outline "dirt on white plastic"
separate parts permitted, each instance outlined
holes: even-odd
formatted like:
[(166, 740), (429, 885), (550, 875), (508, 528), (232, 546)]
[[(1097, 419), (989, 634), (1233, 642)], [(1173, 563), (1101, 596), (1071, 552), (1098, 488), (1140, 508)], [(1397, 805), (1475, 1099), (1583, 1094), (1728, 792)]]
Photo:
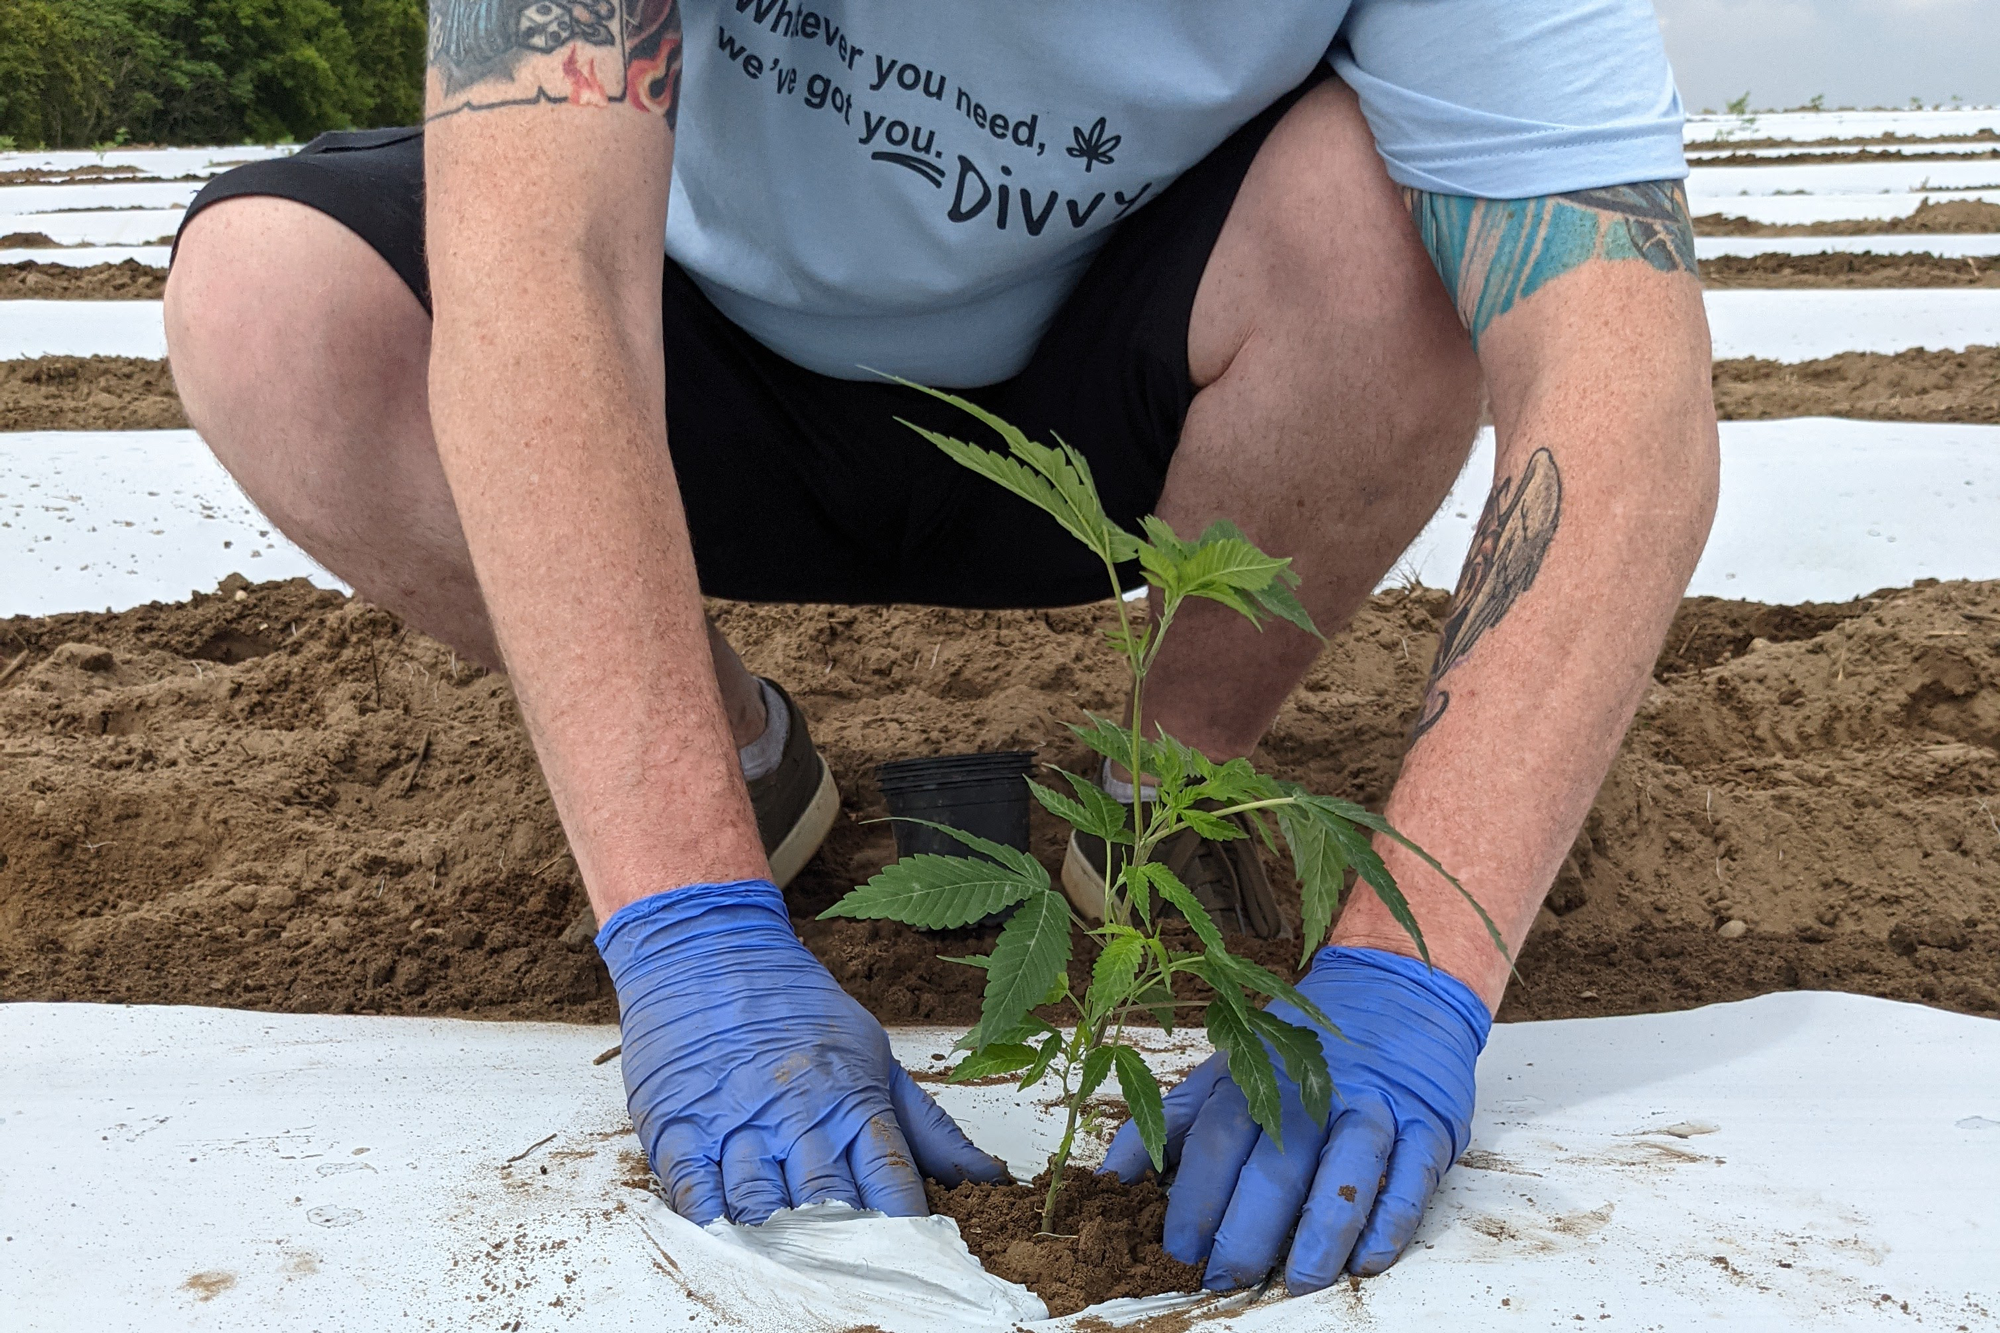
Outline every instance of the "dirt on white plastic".
[[(1039, 1300), (978, 1270), (947, 1219), (893, 1219), (835, 1209), (806, 1210), (758, 1230), (685, 1223), (655, 1193), (625, 1114), (617, 1062), (592, 1063), (617, 1040), (616, 1029), (415, 1019), (273, 1015), (209, 1009), (20, 1004), (0, 1008), (0, 1232), (0, 1325), (12, 1330), (523, 1328), (1002, 1330), (1041, 1325)], [(1994, 1327), (2000, 1304), (2000, 1023), (1855, 996), (1795, 992), (1681, 1013), (1499, 1026), (1483, 1059), (1472, 1147), (1448, 1176), (1403, 1262), (1380, 1278), (1291, 1299), (1280, 1284), (1234, 1300), (1163, 1298), (1075, 1315), (1050, 1327), (1131, 1320), (1179, 1305), (1218, 1329), (1303, 1330), (1361, 1322), (1383, 1327), (1799, 1328)], [(935, 1086), (947, 1109), (1023, 1174), (1037, 1167), (1058, 1129), (1052, 1106), (1011, 1089)], [(900, 1059), (924, 1077), (935, 1073), (954, 1033), (916, 1029), (891, 1034)], [(1196, 1038), (1157, 1039), (1154, 1061), (1172, 1077), (1205, 1054)]]

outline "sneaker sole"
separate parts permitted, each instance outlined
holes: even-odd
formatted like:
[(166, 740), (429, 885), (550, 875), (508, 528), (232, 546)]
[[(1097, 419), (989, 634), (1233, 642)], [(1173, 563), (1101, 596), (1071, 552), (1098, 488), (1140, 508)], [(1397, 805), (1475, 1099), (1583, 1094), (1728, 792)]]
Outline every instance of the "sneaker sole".
[(1102, 872), (1084, 857), (1073, 834), (1068, 843), (1061, 874), (1061, 882), (1066, 896), (1078, 912), (1092, 925), (1101, 924), (1103, 919), (1105, 886)]
[(815, 755), (822, 774), (816, 791), (798, 820), (769, 856), (773, 882), (781, 888), (787, 885), (805, 866), (821, 846), (839, 812), (840, 795), (832, 774), (823, 757)]

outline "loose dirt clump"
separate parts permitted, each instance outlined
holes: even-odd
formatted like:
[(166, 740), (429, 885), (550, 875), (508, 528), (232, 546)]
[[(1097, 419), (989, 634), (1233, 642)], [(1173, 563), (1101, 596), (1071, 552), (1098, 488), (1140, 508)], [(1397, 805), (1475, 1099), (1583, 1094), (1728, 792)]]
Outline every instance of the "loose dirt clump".
[(0, 430), (138, 430), (186, 428), (188, 424), (165, 361), (141, 358), (46, 356), (0, 361)]
[(1813, 254), (1768, 253), (1751, 256), (1725, 256), (1699, 261), (1702, 280), (1710, 288), (1767, 289), (2000, 287), (2000, 262), (1969, 257), (1952, 259), (1930, 254), (1878, 254), (1871, 252), (1829, 252)]
[(1850, 352), (1808, 362), (1788, 363), (1752, 358), (1717, 361), (1711, 370), (1717, 414), (1726, 421), (1812, 416), (1916, 422), (2000, 423), (2000, 347), (1980, 346), (1956, 352), (1915, 349), (1893, 354)]
[(1926, 198), (1910, 216), (1886, 219), (1846, 219), (1803, 224), (1772, 224), (1728, 214), (1705, 214), (1693, 219), (1697, 236), (1850, 236), (1921, 233), (1979, 234), (2000, 232), (2000, 205), (1979, 200), (1953, 200), (1938, 202)]
[(16, 232), (0, 235), (0, 249), (49, 248), (59, 248), (62, 244), (41, 232)]
[(1087, 1171), (1071, 1171), (1059, 1196), (1052, 1234), (1040, 1231), (1047, 1173), (1030, 1184), (988, 1185), (965, 1183), (949, 1189), (927, 1180), (926, 1189), (932, 1212), (953, 1217), (967, 1246), (990, 1273), (1028, 1287), (1045, 1301), (1052, 1317), (1061, 1317), (1105, 1300), (1201, 1290), (1203, 1266), (1179, 1263), (1164, 1252), (1161, 1240), (1167, 1203), (1167, 1191), (1151, 1178), (1130, 1185)]
[(29, 261), (0, 265), (0, 299), (158, 300), (163, 294), (167, 270), (128, 259), (119, 262), (80, 266)]
[[(258, 1009), (609, 1020), (616, 1016), (575, 874), (504, 679), (483, 674), (381, 611), (299, 582), (251, 586), (232, 576), (220, 593), (123, 612), (0, 620), (0, 998), (227, 1004)], [(1958, 582), (1794, 608), (1690, 598), (1665, 643), (1652, 689), (1526, 947), (1502, 1019), (1647, 1012), (1807, 985), (2000, 1014), (2000, 583)], [(986, 950), (993, 931), (926, 935), (889, 923), (812, 919), (894, 853), (872, 767), (911, 755), (1026, 748), (1075, 771), (1090, 761), (1064, 727), (1082, 709), (1115, 709), (1117, 680), (1092, 639), (1108, 607), (1026, 612), (715, 604), (714, 615), (754, 668), (788, 684), (844, 791), (843, 818), (788, 894), (801, 935), (849, 990), (887, 1023), (976, 1021), (982, 975), (938, 958)], [(1258, 757), (1269, 772), (1380, 807), (1396, 777), (1448, 596), (1416, 588), (1373, 598), (1283, 708)], [(1032, 852), (1059, 866), (1060, 827), (1036, 809)], [(1250, 953), (1278, 970), (1296, 961), (1290, 944)]]

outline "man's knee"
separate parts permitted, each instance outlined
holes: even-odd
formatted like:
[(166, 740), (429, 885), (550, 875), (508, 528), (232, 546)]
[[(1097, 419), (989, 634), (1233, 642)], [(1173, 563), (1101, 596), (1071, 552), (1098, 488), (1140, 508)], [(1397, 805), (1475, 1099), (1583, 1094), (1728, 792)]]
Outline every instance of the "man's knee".
[(289, 200), (252, 195), (221, 201), (198, 214), (183, 231), (166, 287), (164, 314), (171, 369), (187, 415), (226, 468), (274, 518), (294, 508), (288, 489), (306, 474), (329, 475), (300, 455), (313, 451), (324, 464), (347, 443), (380, 436), (386, 415), (422, 409), (429, 326), (424, 310), (386, 262), (355, 234), (322, 212)]
[(1477, 417), (1479, 370), (1467, 338), (1350, 89), (1330, 79), (1304, 96), (1274, 128), (1247, 174), (1198, 294), (1190, 344), (1190, 363), (1199, 384), (1222, 374), (1252, 332), (1277, 336), (1306, 356), (1319, 358), (1331, 390), (1343, 364), (1394, 382), (1392, 395), (1414, 409)]

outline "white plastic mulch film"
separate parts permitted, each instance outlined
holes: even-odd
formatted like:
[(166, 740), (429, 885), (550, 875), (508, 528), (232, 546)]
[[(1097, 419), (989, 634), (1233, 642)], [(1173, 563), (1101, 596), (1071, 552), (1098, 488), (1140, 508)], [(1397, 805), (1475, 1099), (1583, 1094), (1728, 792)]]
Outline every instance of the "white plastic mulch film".
[[(1721, 423), (1723, 483), (1717, 520), (1689, 593), (1778, 602), (1835, 601), (1923, 578), (2000, 578), (2000, 426), (1805, 419)], [(232, 571), (260, 580), (305, 576), (321, 586), (345, 588), (252, 507), (192, 431), (0, 433), (0, 560), (14, 577), (0, 581), (0, 616), (131, 606), (210, 588)], [(1493, 475), (1494, 438), (1484, 430), (1450, 495), (1384, 584), (1415, 577), (1432, 588), (1453, 586)]]
[[(1028, 1292), (982, 1273), (949, 1223), (812, 1209), (757, 1230), (685, 1223), (654, 1194), (625, 1114), (617, 1062), (591, 1063), (618, 1038), (615, 1029), (439, 1020), (272, 1015), (205, 1009), (23, 1004), (0, 1007), (0, 1326), (12, 1331), (455, 1328), (1004, 1330), (1039, 1324), (1044, 1310)], [(1473, 1147), (1449, 1174), (1404, 1261), (1381, 1278), (1292, 1299), (1281, 1289), (1191, 1305), (1205, 1328), (1272, 1330), (1373, 1328), (1840, 1329), (2000, 1328), (2000, 1023), (1844, 994), (1789, 993), (1677, 1014), (1500, 1025), (1482, 1062)], [(1060, 1128), (1053, 1109), (1010, 1089), (933, 1086), (948, 1109), (1024, 1176), (1036, 1169)], [(919, 1073), (936, 1072), (953, 1033), (897, 1030), (898, 1057)], [(1193, 1038), (1157, 1042), (1156, 1065), (1173, 1076), (1205, 1054)], [(1190, 1303), (1170, 1298), (1097, 1310), (1114, 1323)]]

